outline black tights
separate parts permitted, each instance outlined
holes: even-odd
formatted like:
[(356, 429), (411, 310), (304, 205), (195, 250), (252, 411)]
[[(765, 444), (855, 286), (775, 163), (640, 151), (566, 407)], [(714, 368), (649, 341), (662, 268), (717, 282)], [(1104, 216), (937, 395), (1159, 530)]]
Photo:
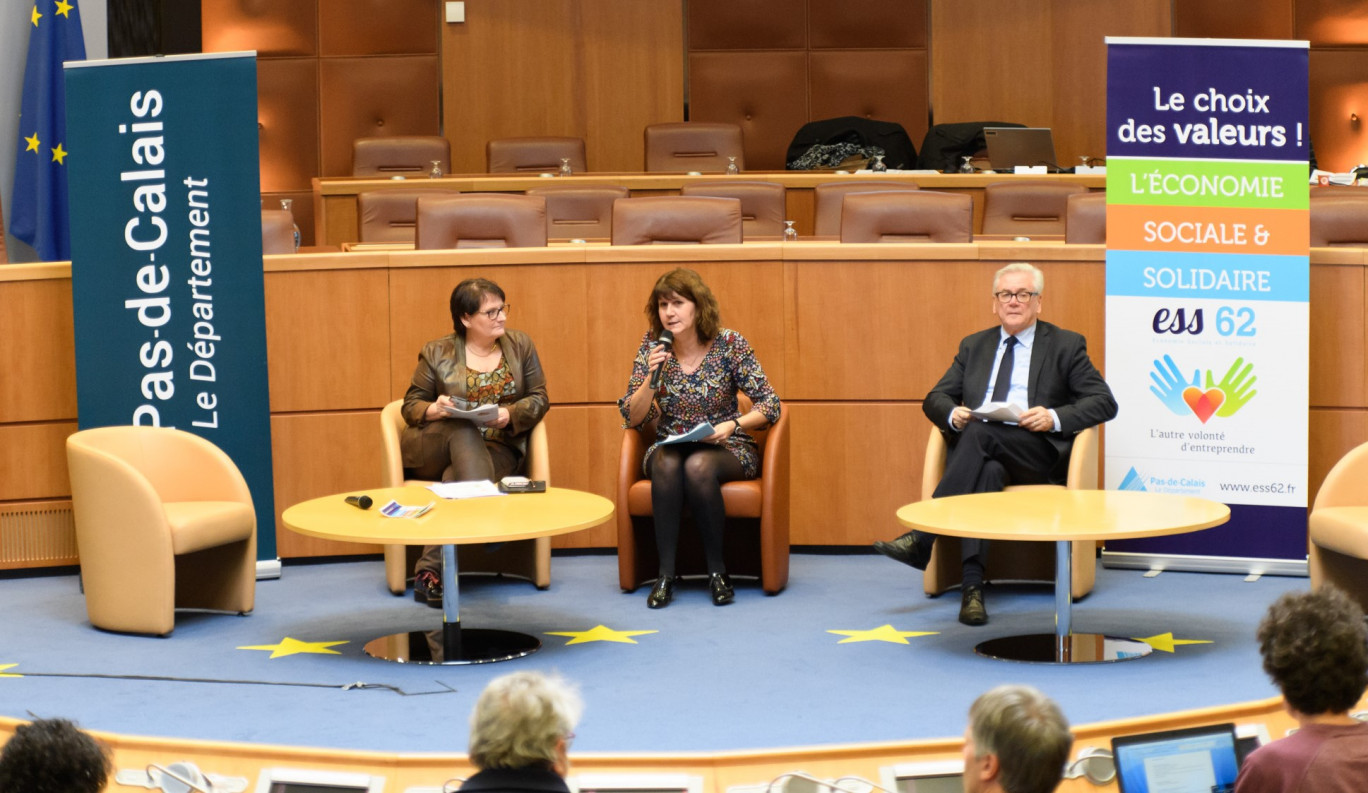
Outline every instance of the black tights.
[(744, 472), (740, 460), (726, 449), (709, 444), (692, 443), (659, 446), (649, 459), (652, 485), (652, 502), (656, 540), (659, 556), (659, 576), (675, 576), (677, 547), (682, 513), (686, 502), (700, 534), (709, 573), (725, 573), (723, 554), (723, 532), (725, 512), (721, 491), (721, 483), (744, 478)]

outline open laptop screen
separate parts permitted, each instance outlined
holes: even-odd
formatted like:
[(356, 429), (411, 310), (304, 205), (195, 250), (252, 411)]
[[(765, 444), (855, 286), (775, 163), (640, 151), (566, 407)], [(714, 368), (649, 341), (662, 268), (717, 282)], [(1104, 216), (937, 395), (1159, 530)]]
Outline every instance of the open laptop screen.
[(1050, 168), (1057, 168), (1051, 128), (1009, 127), (985, 127), (984, 132), (989, 161), (993, 171), (1010, 171), (1017, 166), (1033, 166), (1044, 165)]
[(1222, 793), (1233, 790), (1238, 768), (1235, 727), (1232, 723), (1112, 738), (1112, 744), (1120, 793)]

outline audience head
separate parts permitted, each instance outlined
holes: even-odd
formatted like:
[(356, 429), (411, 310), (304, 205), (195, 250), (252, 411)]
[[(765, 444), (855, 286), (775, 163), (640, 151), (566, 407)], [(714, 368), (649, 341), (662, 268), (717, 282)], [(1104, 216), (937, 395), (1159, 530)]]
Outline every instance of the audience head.
[(1028, 686), (1004, 685), (993, 689), (980, 696), (970, 708), (964, 748), (965, 769), (964, 782), (966, 793), (979, 793), (983, 791), (1004, 791), (1008, 793), (1051, 793), (1060, 782), (1073, 741), (1067, 721), (1056, 704), (1038, 690)]
[(41, 719), (18, 727), (0, 752), (0, 793), (97, 793), (103, 789), (112, 767), (107, 751), (90, 736), (65, 719)]
[(654, 285), (645, 308), (645, 313), (651, 326), (651, 337), (658, 337), (663, 329), (658, 305), (662, 299), (677, 295), (694, 304), (696, 313), (694, 323), (699, 342), (706, 343), (715, 337), (720, 327), (720, 308), (716, 298), (697, 272), (683, 268), (678, 268), (661, 276)]
[(545, 768), (564, 776), (568, 771), (567, 752), (583, 707), (577, 691), (562, 678), (529, 671), (509, 674), (493, 679), (480, 694), (471, 717), (468, 754), (472, 763), (479, 769), (504, 769)]
[(1288, 708), (1303, 716), (1347, 713), (1359, 701), (1368, 685), (1368, 633), (1361, 608), (1341, 591), (1332, 587), (1323, 587), (1315, 591), (1286, 593), (1273, 603), (1256, 631), (1264, 669), (1282, 692)]
[(465, 338), (465, 328), (462, 322), (462, 317), (469, 317), (480, 311), (486, 298), (490, 296), (496, 297), (499, 302), (506, 301), (505, 293), (495, 282), (483, 278), (464, 279), (453, 289), (450, 299), (450, 309), (455, 332), (460, 338)]

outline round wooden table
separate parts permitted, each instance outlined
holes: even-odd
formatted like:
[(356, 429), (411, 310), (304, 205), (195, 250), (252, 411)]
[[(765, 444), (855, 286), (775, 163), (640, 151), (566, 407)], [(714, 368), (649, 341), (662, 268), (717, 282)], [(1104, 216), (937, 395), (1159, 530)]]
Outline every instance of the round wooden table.
[(1056, 624), (1054, 633), (1005, 637), (982, 642), (974, 648), (981, 655), (1009, 660), (1067, 664), (1123, 660), (1148, 655), (1152, 648), (1142, 641), (1096, 634), (1073, 633), (1071, 626), (1071, 542), (1077, 540), (1129, 539), (1185, 533), (1221, 525), (1230, 519), (1227, 505), (1201, 498), (1144, 492), (1037, 488), (930, 499), (907, 505), (897, 510), (897, 518), (904, 526), (934, 534), (994, 540), (1053, 541), (1056, 545), (1055, 605)]
[[(445, 500), (421, 486), (366, 490), (374, 505), (366, 511), (347, 503), (345, 494), (322, 497), (291, 506), (282, 513), (284, 526), (302, 534), (332, 540), (385, 544), (443, 545), (443, 625), (439, 629), (392, 634), (369, 641), (364, 648), (367, 655), (397, 662), (443, 664), (465, 664), (507, 660), (527, 655), (541, 648), (537, 637), (509, 630), (465, 628), (461, 627), (455, 545), (511, 541), (567, 533), (598, 525), (613, 515), (614, 504), (606, 498), (580, 491), (550, 487), (545, 492)], [(380, 508), (391, 500), (410, 507), (435, 502), (431, 510), (417, 518), (391, 518), (380, 515)]]

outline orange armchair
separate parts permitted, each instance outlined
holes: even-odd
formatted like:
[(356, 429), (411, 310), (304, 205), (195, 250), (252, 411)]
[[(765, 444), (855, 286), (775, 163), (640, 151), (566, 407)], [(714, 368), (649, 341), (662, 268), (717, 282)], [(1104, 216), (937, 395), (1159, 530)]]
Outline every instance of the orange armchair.
[(1308, 562), (1311, 586), (1314, 590), (1331, 584), (1342, 590), (1363, 607), (1368, 610), (1368, 442), (1354, 448), (1338, 461), (1327, 475), (1321, 486), (1309, 515)]

